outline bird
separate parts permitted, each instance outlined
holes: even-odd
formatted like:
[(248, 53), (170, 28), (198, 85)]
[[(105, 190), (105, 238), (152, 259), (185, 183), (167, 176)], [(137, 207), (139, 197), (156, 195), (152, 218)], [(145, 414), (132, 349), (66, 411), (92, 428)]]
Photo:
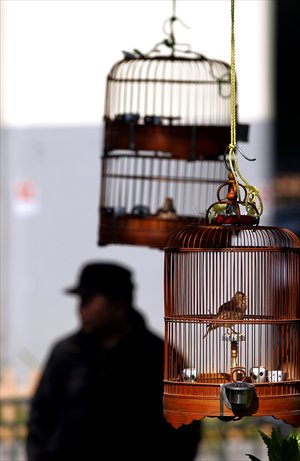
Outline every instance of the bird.
[(126, 59), (135, 59), (136, 57), (136, 55), (132, 52), (124, 50), (122, 50), (122, 52), (125, 60)]
[(122, 51), (124, 58), (129, 60), (130, 59), (145, 58), (145, 56), (142, 52), (137, 49), (132, 50), (134, 51), (128, 51), (124, 50)]
[[(247, 307), (246, 301), (247, 297), (242, 291), (237, 291), (230, 300), (222, 304), (218, 309), (217, 313), (215, 317), (216, 320), (243, 320)], [(226, 323), (220, 323), (216, 322), (207, 325), (205, 334), (204, 335), (204, 339), (211, 331), (223, 326), (227, 328), (228, 333), (230, 329), (234, 334), (238, 334), (233, 328), (232, 322)]]
[(169, 219), (176, 218), (176, 210), (173, 203), (173, 199), (170, 197), (166, 197), (163, 204), (161, 208), (159, 208), (157, 213), (160, 218)]

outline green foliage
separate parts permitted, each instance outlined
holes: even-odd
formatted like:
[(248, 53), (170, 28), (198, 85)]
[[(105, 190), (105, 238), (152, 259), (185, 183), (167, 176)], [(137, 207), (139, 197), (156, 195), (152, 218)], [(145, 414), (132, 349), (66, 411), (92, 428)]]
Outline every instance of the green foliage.
[[(284, 438), (279, 431), (272, 428), (271, 437), (267, 436), (264, 432), (259, 429), (257, 429), (263, 441), (266, 445), (268, 449), (268, 455), (269, 461), (300, 461), (300, 434), (294, 432), (290, 433), (288, 437)], [(250, 454), (246, 454), (250, 459), (252, 461), (261, 461), (256, 457)]]

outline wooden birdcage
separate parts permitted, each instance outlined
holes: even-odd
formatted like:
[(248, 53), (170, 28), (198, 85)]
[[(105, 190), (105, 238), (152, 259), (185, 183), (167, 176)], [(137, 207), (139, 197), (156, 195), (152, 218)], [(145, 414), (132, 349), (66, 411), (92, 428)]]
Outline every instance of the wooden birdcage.
[[(128, 244), (162, 248), (168, 234), (171, 230), (188, 222), (203, 220), (208, 205), (213, 197), (215, 186), (224, 180), (225, 172), (222, 157), (230, 138), (230, 66), (223, 61), (209, 59), (188, 49), (182, 50), (175, 46), (173, 30), (168, 40), (164, 40), (146, 55), (139, 52), (124, 53), (124, 58), (113, 65), (107, 77), (104, 122), (104, 136), (101, 169), (101, 182), (98, 245), (115, 244)], [(247, 141), (248, 125), (238, 125), (239, 139)], [(170, 54), (161, 54), (159, 47), (167, 43)]]
[[(165, 242), (164, 284), (165, 288), (165, 317), (164, 416), (175, 427), (209, 416), (227, 420), (239, 419), (244, 416), (272, 416), (295, 426), (300, 425), (300, 240), (291, 230), (275, 227), (258, 226), (263, 207), (258, 189), (250, 185), (241, 174), (236, 161), (236, 151), (241, 151), (236, 144), (236, 119), (233, 109), (231, 123), (231, 139), (224, 159), (226, 168), (229, 172), (228, 180), (217, 188), (217, 201), (207, 207), (205, 224), (186, 225), (171, 231)], [(234, 69), (234, 2), (231, 2), (232, 34), (232, 69)], [(231, 107), (235, 108), (235, 74), (233, 70), (231, 77)], [(243, 184), (238, 183), (238, 178), (243, 179)]]
[(218, 417), (225, 420), (238, 419), (244, 416), (273, 416), (297, 427), (300, 423), (300, 240), (291, 230), (279, 228), (258, 226), (259, 222), (248, 209), (248, 214), (242, 215), (240, 208), (246, 202), (238, 202), (232, 191), (232, 178), (229, 174), (228, 200), (208, 208), (207, 219), (213, 207), (217, 211), (208, 225), (190, 225), (171, 231), (165, 243), (165, 362), (164, 389), (164, 413), (167, 420), (176, 427), (207, 416)]

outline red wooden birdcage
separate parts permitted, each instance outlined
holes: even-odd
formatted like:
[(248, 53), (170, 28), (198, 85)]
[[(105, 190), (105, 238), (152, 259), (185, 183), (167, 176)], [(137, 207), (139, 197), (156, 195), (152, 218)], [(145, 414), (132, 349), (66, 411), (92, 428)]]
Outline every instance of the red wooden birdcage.
[(234, 0), (231, 4), (232, 31), (231, 38), (232, 49), (231, 98), (231, 139), (224, 157), (226, 167), (229, 171), (228, 180), (217, 189), (217, 200), (207, 208), (205, 225), (187, 225), (172, 231), (167, 238), (164, 249), (165, 255), (164, 279), (165, 293), (165, 356), (164, 379), (164, 416), (175, 427), (208, 416), (228, 420), (239, 419), (244, 416), (273, 416), (295, 426), (300, 425), (300, 240), (293, 232), (287, 229), (259, 225), (263, 207), (258, 189), (250, 185), (241, 174), (236, 161), (236, 150), (241, 151), (236, 144), (235, 84), (234, 59)]
[(222, 225), (188, 226), (171, 232), (165, 246), (165, 358), (164, 411), (166, 419), (176, 427), (207, 415), (228, 419), (235, 419), (244, 416), (273, 416), (293, 425), (300, 425), (300, 294), (299, 282), (300, 268), (300, 242), (297, 236), (287, 229), (244, 225)]

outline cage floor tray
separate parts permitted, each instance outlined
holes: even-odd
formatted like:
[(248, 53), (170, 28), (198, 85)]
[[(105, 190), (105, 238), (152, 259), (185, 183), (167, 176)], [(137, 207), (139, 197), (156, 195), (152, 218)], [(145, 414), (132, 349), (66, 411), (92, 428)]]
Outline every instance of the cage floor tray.
[(155, 248), (163, 249), (168, 234), (174, 229), (187, 225), (196, 223), (200, 224), (204, 224), (204, 217), (177, 216), (176, 218), (168, 219), (161, 218), (155, 215), (151, 216), (141, 217), (133, 216), (129, 214), (120, 216), (108, 216), (104, 214), (101, 217), (98, 243), (100, 246), (110, 244), (122, 244), (147, 246)]

